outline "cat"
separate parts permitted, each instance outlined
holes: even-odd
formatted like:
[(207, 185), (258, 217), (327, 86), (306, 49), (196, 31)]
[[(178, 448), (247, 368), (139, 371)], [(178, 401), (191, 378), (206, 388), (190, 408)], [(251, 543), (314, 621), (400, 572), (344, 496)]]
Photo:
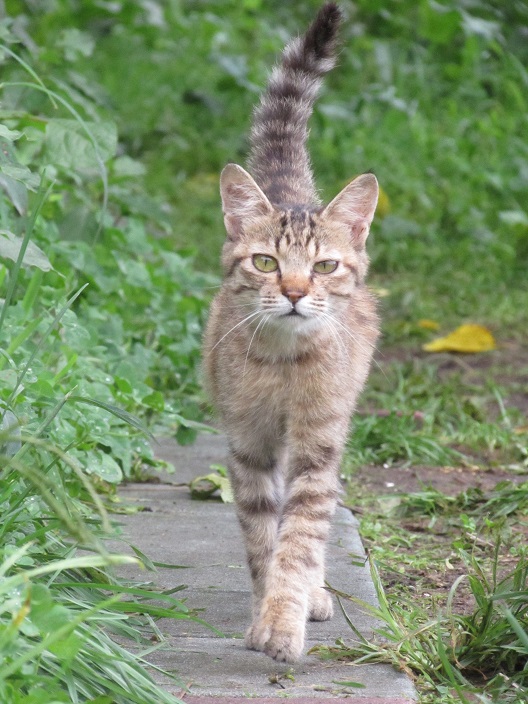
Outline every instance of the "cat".
[(335, 64), (336, 36), (343, 14), (336, 3), (325, 3), (304, 35), (288, 43), (254, 114), (248, 172), (236, 164), (228, 164), (221, 173), (220, 186), (227, 238), (222, 253), (224, 281), (212, 304), (204, 339), (204, 364), (206, 385), (223, 423), (229, 446), (228, 467), (252, 580), (253, 594), (253, 619), (245, 638), (246, 648), (262, 651), (279, 661), (294, 662), (302, 655), (307, 620), (327, 620), (333, 615), (332, 597), (324, 587), (324, 550), (340, 487), (339, 468), (350, 418), (367, 376), (379, 328), (374, 299), (364, 284), (368, 263), (365, 244), (378, 200), (378, 183), (371, 172), (356, 177), (324, 208), (316, 192), (306, 146), (309, 119), (322, 78)]

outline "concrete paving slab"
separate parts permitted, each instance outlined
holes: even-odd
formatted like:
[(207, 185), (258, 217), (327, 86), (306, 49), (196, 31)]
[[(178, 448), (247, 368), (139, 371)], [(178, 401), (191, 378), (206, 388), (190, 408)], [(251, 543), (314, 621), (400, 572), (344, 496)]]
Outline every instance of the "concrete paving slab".
[[(356, 698), (360, 691), (365, 695), (384, 698), (384, 704), (392, 704), (395, 696), (408, 703), (413, 701), (409, 696), (408, 682), (404, 676), (391, 670), (389, 677), (385, 667), (377, 665), (356, 666), (332, 661), (325, 662), (315, 655), (305, 655), (294, 667), (287, 667), (268, 658), (260, 653), (246, 650), (241, 639), (197, 638), (188, 638), (183, 642), (175, 643), (174, 651), (161, 653), (157, 664), (169, 668), (177, 661), (179, 673), (194, 672), (192, 680), (183, 679), (192, 683), (191, 690), (192, 695), (214, 697), (218, 696), (241, 697), (304, 697), (326, 699), (345, 695)], [(164, 685), (174, 694), (184, 696), (183, 690), (173, 683)], [(347, 687), (336, 683), (353, 681), (364, 688)]]
[[(226, 450), (225, 438), (211, 435), (201, 437), (194, 446), (181, 448), (171, 441), (163, 441), (155, 448), (158, 455), (174, 464), (176, 473), (163, 476), (161, 484), (131, 484), (120, 491), (121, 500), (143, 507), (141, 512), (123, 517), (122, 523), (129, 541), (155, 562), (186, 566), (180, 570), (160, 568), (153, 579), (162, 588), (186, 585), (177, 595), (191, 607), (202, 609), (200, 616), (222, 633), (218, 635), (200, 624), (183, 621), (161, 620), (158, 625), (167, 638), (169, 648), (155, 652), (150, 658), (156, 667), (177, 672), (188, 691), (158, 673), (154, 673), (155, 679), (169, 691), (182, 697), (190, 704), (208, 704), (207, 697), (214, 697), (215, 704), (225, 704), (239, 697), (256, 697), (266, 704), (266, 698), (295, 697), (297, 702), (346, 698), (362, 704), (409, 704), (416, 701), (414, 687), (406, 676), (385, 665), (355, 666), (348, 663), (325, 661), (315, 654), (307, 654), (293, 667), (277, 663), (260, 653), (246, 650), (243, 643), (243, 634), (250, 621), (250, 584), (241, 535), (233, 506), (213, 501), (192, 501), (186, 484), (195, 477), (207, 473), (211, 464), (223, 463)], [(357, 522), (348, 509), (340, 506), (335, 517), (328, 552), (328, 582), (336, 589), (353, 595), (370, 604), (376, 604), (376, 596), (357, 529)], [(332, 645), (338, 637), (353, 641), (353, 633), (337, 607), (336, 614), (330, 622), (308, 624), (306, 651), (317, 645)], [(377, 624), (371, 615), (348, 601), (345, 608), (357, 629), (368, 638)], [(146, 575), (128, 567), (125, 574), (145, 580)], [(354, 688), (335, 683), (349, 681), (358, 683), (362, 687)]]

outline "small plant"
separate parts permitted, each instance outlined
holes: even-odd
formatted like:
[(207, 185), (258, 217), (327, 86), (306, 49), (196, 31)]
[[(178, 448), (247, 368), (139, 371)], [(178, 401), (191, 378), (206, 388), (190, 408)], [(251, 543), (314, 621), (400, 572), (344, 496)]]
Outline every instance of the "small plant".
[[(359, 600), (341, 593), (337, 593), (344, 614), (357, 639), (355, 645), (349, 646), (346, 639), (328, 653), (336, 656), (350, 658), (356, 663), (388, 662), (419, 680), (421, 687), (430, 693), (432, 703), (439, 700), (434, 697), (452, 696), (454, 701), (470, 702), (465, 693), (473, 692), (480, 693), (482, 702), (524, 702), (528, 692), (528, 671), (526, 667), (528, 655), (528, 595), (527, 584), (528, 568), (527, 553), (523, 551), (513, 569), (499, 580), (497, 576), (499, 540), (491, 575), (486, 575), (477, 559), (462, 552), (468, 572), (456, 580), (451, 588), (444, 613), (433, 618), (413, 600), (399, 596), (393, 599), (386, 596), (375, 564), (371, 561), (371, 572), (380, 606), (372, 607)], [(381, 624), (375, 631), (383, 640), (369, 641), (359, 633), (346, 613), (343, 603), (347, 599), (355, 602), (375, 616)], [(458, 614), (451, 606), (456, 592), (463, 580), (467, 581), (476, 606), (469, 614)]]
[[(153, 623), (156, 618), (188, 619), (194, 617), (183, 604), (171, 595), (152, 591), (148, 587), (128, 583), (115, 577), (111, 568), (118, 565), (140, 562), (135, 557), (107, 554), (100, 540), (105, 535), (98, 527), (98, 522), (82, 503), (70, 496), (56, 481), (57, 475), (50, 466), (39, 479), (23, 462), (4, 456), (0, 458), (4, 467), (0, 483), (0, 504), (3, 510), (0, 535), (0, 699), (7, 704), (34, 704), (38, 702), (67, 702), (90, 701), (99, 695), (105, 695), (117, 704), (144, 704), (155, 703), (174, 704), (177, 700), (158, 688), (144, 669), (143, 659), (152, 648), (150, 637), (153, 632), (162, 647), (163, 637)], [(65, 529), (93, 554), (79, 556), (77, 546), (63, 536)], [(120, 643), (130, 642), (144, 649), (134, 656), (115, 641), (116, 636)], [(9, 442), (12, 437), (4, 432), (0, 440)], [(47, 444), (46, 451), (53, 454), (54, 448)]]
[(420, 492), (401, 495), (396, 511), (398, 516), (426, 515), (434, 516), (470, 514), (481, 518), (485, 517), (487, 521), (496, 521), (503, 517), (528, 512), (528, 482), (515, 484), (511, 481), (502, 481), (497, 484), (493, 490), (486, 492), (474, 486), (454, 497), (448, 496), (437, 490), (430, 488)]

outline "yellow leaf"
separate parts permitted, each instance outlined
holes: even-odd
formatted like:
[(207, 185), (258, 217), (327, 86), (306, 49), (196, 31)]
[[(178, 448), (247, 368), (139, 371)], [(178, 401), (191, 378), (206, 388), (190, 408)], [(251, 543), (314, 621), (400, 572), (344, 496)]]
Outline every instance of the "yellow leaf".
[(391, 209), (390, 199), (384, 189), (380, 185), (379, 190), (379, 194), (376, 215), (379, 218), (383, 218), (388, 215)]
[(371, 291), (375, 293), (377, 296), (381, 298), (386, 297), (390, 295), (390, 293), (389, 289), (385, 288), (377, 287), (369, 287)]
[[(384, 189), (379, 185), (378, 201), (375, 213), (376, 215), (376, 219), (382, 219), (388, 215), (391, 210), (391, 203), (389, 197)], [(341, 189), (346, 187), (350, 182), (349, 178), (347, 180), (341, 182)], [(356, 177), (362, 175), (358, 173)]]
[(422, 319), (418, 321), (418, 327), (431, 330), (438, 330), (440, 326), (441, 325), (437, 322), (429, 319)]
[(423, 345), (424, 350), (430, 352), (440, 352), (444, 351), (455, 352), (474, 353), (492, 350), (496, 347), (494, 338), (490, 331), (485, 327), (477, 324), (463, 324), (445, 337), (438, 338), (427, 344)]

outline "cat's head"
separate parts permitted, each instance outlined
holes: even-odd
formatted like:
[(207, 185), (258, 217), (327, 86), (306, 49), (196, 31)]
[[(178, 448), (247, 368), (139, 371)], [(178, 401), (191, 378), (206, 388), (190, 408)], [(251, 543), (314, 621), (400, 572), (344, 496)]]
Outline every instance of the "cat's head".
[(221, 174), (221, 192), (227, 237), (222, 256), (226, 282), (239, 296), (240, 305), (246, 305), (248, 315), (257, 310), (268, 315), (270, 323), (277, 322), (297, 330), (310, 330), (318, 323), (333, 317), (348, 305), (357, 287), (363, 283), (368, 264), (365, 245), (378, 199), (378, 185), (374, 174), (363, 174), (347, 185), (329, 205), (320, 208), (274, 207), (247, 171), (234, 164), (228, 164)]

